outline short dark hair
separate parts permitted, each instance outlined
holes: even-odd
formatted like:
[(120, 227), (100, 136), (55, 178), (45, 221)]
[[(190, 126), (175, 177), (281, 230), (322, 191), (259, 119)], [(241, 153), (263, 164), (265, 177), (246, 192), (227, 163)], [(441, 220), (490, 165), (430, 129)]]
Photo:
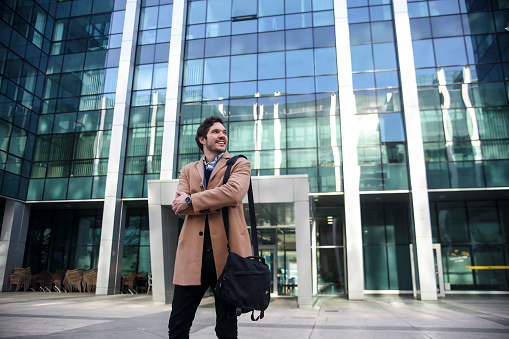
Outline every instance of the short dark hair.
[(198, 128), (196, 133), (195, 140), (197, 144), (201, 151), (203, 151), (203, 146), (198, 138), (202, 137), (205, 139), (208, 132), (210, 128), (214, 123), (218, 122), (222, 124), (224, 127), (224, 122), (222, 118), (218, 116), (212, 115), (203, 120), (203, 121)]

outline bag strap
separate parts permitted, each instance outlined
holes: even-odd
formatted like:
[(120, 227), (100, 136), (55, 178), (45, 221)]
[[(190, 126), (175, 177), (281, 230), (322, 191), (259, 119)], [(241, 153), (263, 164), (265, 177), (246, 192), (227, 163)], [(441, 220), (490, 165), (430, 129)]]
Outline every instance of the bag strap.
[[(255, 256), (259, 256), (256, 221), (255, 212), (252, 184), (251, 177), (250, 179), (248, 194), (249, 212), (250, 216), (251, 232), (251, 241), (253, 248), (253, 252)], [(240, 157), (247, 159), (244, 155), (238, 155), (231, 158), (227, 161), (227, 168), (224, 175), (223, 180), (223, 184), (226, 184), (230, 176), (232, 166), (237, 160)], [(227, 239), (227, 243), (228, 251), (230, 251), (229, 240), (229, 221), (228, 206), (222, 208), (222, 213), (225, 230)]]

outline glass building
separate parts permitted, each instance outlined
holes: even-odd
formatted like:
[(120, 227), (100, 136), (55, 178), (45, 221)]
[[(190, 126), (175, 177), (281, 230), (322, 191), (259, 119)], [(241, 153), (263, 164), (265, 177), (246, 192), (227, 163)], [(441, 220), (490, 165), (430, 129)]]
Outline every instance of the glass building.
[[(201, 157), (193, 137), (199, 124), (207, 115), (222, 115), (229, 133), (229, 153), (246, 155), (252, 164), (252, 175), (277, 178), (305, 174), (309, 181), (312, 295), (344, 295), (357, 300), (370, 293), (413, 294), (427, 300), (454, 293), (509, 293), (509, 2), (502, 0), (31, 0), (1, 0), (0, 5), (0, 213), (2, 217), (0, 278), (6, 292), (13, 267), (30, 267), (33, 273), (80, 268), (86, 270), (99, 267), (97, 294), (119, 293), (119, 276), (151, 271), (150, 237), (147, 180), (177, 180), (182, 166)], [(260, 249), (273, 270), (273, 295), (298, 295), (295, 212), (290, 205), (283, 203), (257, 205)], [(434, 287), (423, 292), (423, 283)]]

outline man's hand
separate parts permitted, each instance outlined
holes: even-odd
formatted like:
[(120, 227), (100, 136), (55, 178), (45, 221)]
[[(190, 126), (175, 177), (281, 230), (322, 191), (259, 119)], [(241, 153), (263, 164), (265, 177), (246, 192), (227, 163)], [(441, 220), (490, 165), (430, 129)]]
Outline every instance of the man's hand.
[(178, 214), (189, 207), (189, 204), (186, 203), (185, 200), (189, 195), (184, 192), (178, 191), (176, 193), (176, 197), (173, 202), (172, 204), (172, 208), (175, 213)]

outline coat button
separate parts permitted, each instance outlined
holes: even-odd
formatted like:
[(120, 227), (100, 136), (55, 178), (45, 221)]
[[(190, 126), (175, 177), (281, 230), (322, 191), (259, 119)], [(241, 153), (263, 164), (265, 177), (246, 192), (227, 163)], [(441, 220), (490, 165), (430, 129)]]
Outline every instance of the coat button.
[(200, 231), (199, 234), (199, 236), (203, 236), (203, 232)]

